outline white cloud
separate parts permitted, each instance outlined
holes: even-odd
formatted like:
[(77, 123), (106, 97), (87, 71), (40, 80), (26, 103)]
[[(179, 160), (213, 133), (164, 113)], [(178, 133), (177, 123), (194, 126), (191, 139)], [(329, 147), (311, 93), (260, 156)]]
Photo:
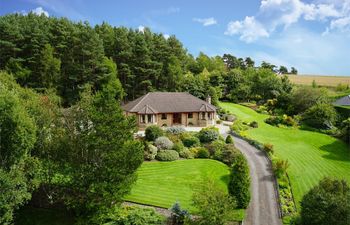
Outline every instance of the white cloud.
[(240, 39), (248, 43), (250, 43), (256, 40), (261, 37), (267, 37), (270, 35), (269, 34), (261, 24), (252, 17), (247, 16), (243, 21), (231, 21), (228, 25), (227, 29), (225, 33), (227, 35), (236, 35), (236, 34), (240, 35)]
[(217, 24), (217, 21), (212, 17), (208, 18), (194, 18), (193, 21), (201, 23), (204, 26), (208, 26)]
[(163, 34), (164, 38), (167, 39), (171, 36), (168, 34)]
[(46, 11), (41, 7), (38, 7), (30, 11), (37, 15), (39, 15), (39, 16), (43, 14), (47, 17), (49, 17), (49, 13)]
[[(302, 19), (306, 20), (328, 22), (329, 26), (323, 34), (323, 35), (327, 34), (331, 30), (335, 30), (348, 31), (350, 26), (350, 0), (340, 0), (336, 2), (329, 2), (305, 3), (300, 0), (262, 0), (259, 10), (256, 16), (247, 17), (241, 21), (230, 21), (225, 34), (231, 35), (235, 34), (240, 35), (240, 39), (250, 43), (261, 37), (267, 37), (278, 28), (281, 26), (286, 29), (291, 25), (296, 23)], [(255, 32), (252, 27), (257, 28)]]
[(139, 26), (138, 27), (138, 31), (140, 32), (144, 32), (145, 27), (141, 25)]

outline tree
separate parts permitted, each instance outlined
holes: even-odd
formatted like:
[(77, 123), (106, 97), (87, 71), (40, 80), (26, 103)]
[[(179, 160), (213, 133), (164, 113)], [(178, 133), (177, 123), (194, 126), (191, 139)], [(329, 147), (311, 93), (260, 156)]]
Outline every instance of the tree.
[(248, 67), (254, 67), (255, 63), (250, 57), (246, 57), (245, 60), (245, 66)]
[(306, 124), (313, 127), (323, 129), (327, 129), (332, 128), (335, 121), (336, 121), (337, 115), (337, 114), (334, 108), (331, 104), (325, 103), (316, 103), (315, 105), (306, 110), (302, 117), (302, 121)]
[(270, 63), (263, 61), (262, 62), (260, 67), (266, 69), (270, 69), (268, 70), (275, 71), (273, 70), (277, 67), (276, 66)]
[(205, 225), (223, 225), (232, 220), (233, 212), (236, 207), (235, 200), (230, 196), (223, 190), (215, 185), (214, 181), (210, 180), (206, 180), (208, 181), (203, 182), (193, 196), (193, 204), (198, 210), (198, 214), (200, 217), (194, 221), (194, 224)]
[(342, 121), (340, 128), (341, 130), (341, 136), (344, 141), (349, 144), (350, 142), (350, 118), (345, 119), (347, 120)]
[(287, 67), (281, 65), (279, 69), (279, 72), (282, 74), (287, 74), (288, 72), (288, 71)]
[(41, 87), (46, 88), (52, 88), (57, 87), (57, 82), (59, 81), (60, 77), (60, 71), (61, 61), (58, 59), (54, 57), (54, 50), (52, 46), (48, 44), (47, 43), (41, 53), (42, 54), (39, 66), (41, 69), (41, 76), (40, 80), (41, 84)]
[(234, 159), (234, 160), (231, 171), (229, 186), (229, 191), (232, 196), (234, 196), (237, 201), (237, 206), (240, 208), (245, 208), (249, 205), (250, 199), (250, 181), (249, 168), (247, 162), (245, 158), (242, 154), (238, 154)]
[(293, 67), (291, 67), (291, 74), (297, 75), (298, 73), (297, 69)]
[(19, 88), (15, 82), (6, 73), (0, 73), (0, 191), (0, 224), (12, 224), (14, 210), (23, 204), (31, 198), (31, 192), (37, 188), (40, 182), (38, 176), (39, 162), (35, 158), (31, 157), (31, 152), (36, 141), (36, 126), (33, 119), (29, 114), (27, 110), (24, 106), (29, 99), (23, 101), (20, 97), (20, 92), (25, 90)]
[(303, 198), (301, 202), (301, 210), (300, 215), (302, 224), (309, 225), (326, 225), (330, 224), (347, 225), (349, 224), (350, 214), (350, 189), (348, 184), (343, 180), (338, 180), (329, 178), (325, 178), (320, 181), (318, 185), (311, 189)]

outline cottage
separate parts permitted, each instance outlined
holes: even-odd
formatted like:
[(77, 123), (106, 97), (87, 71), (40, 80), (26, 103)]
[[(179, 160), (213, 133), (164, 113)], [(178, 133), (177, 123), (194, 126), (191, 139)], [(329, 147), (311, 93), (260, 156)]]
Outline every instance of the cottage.
[(151, 92), (134, 100), (122, 106), (122, 107), (126, 115), (132, 115), (136, 116), (139, 128), (144, 128), (150, 125), (167, 126), (183, 125), (184, 126), (197, 126), (204, 127), (216, 124), (215, 123), (216, 113), (216, 107), (211, 104), (210, 96), (204, 101), (188, 93), (182, 92)]

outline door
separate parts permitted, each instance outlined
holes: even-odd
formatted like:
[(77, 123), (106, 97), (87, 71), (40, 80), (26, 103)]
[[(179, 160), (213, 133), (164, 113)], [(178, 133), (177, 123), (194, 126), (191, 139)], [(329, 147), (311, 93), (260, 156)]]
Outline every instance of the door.
[(174, 113), (173, 116), (173, 124), (181, 124), (181, 113)]

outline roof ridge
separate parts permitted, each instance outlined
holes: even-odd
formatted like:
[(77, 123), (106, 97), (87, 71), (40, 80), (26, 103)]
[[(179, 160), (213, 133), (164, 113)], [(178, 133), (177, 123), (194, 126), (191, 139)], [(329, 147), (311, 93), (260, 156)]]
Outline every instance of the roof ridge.
[(148, 92), (148, 93), (144, 95), (136, 105), (129, 110), (130, 111), (134, 110), (136, 106), (138, 106), (149, 94), (150, 93), (152, 92)]

